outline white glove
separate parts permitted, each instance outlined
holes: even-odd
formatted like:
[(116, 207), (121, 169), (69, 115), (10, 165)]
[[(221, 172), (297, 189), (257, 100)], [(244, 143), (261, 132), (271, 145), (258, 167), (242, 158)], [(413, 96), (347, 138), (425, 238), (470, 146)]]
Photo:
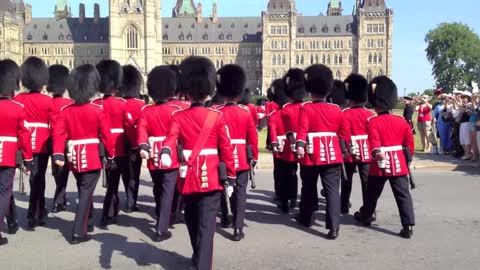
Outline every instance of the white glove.
[(170, 156), (171, 155), (166, 154), (162, 154), (161, 157), (161, 165), (164, 167), (170, 167), (172, 164), (172, 160)]
[(149, 159), (149, 152), (145, 151), (146, 150), (141, 150), (140, 153), (141, 158), (144, 159)]
[(305, 149), (302, 147), (298, 147), (297, 150), (297, 155), (299, 159), (302, 159), (305, 155)]
[(227, 191), (229, 199), (231, 196), (232, 198), (232, 195), (234, 191), (234, 187), (232, 186), (228, 186)]

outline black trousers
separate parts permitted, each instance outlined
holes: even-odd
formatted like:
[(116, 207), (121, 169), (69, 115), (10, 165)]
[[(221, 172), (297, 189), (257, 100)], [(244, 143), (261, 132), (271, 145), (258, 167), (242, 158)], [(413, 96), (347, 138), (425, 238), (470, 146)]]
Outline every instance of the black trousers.
[(97, 171), (93, 171), (82, 173), (78, 173), (74, 174), (77, 181), (78, 197), (78, 202), (74, 221), (73, 230), (73, 235), (80, 236), (85, 236), (89, 225), (93, 225), (93, 196), (96, 186), (101, 174), (100, 170), (95, 170)]
[(154, 184), (153, 189), (154, 196), (156, 204), (156, 212), (157, 216), (156, 233), (163, 233), (167, 232), (170, 224), (171, 213), (172, 203), (178, 175), (178, 169), (172, 170), (160, 170), (150, 171), (151, 176)]
[(243, 230), (246, 209), (247, 191), (248, 183), (249, 171), (237, 171), (237, 176), (234, 188), (234, 191), (231, 198), (231, 204), (232, 208), (233, 220), (234, 229)]
[(55, 165), (52, 160), (52, 173), (54, 177), (56, 185), (56, 187), (53, 200), (54, 201), (54, 205), (66, 205), (67, 203), (66, 192), (67, 182), (68, 184), (69, 171), (67, 166), (62, 166), (62, 167)]
[(290, 200), (296, 200), (298, 193), (298, 176), (297, 178), (298, 163), (294, 162), (290, 162), (282, 160), (280, 160), (279, 165), (279, 198), (282, 203), (286, 203)]
[(140, 178), (142, 162), (142, 159), (138, 154), (134, 156), (136, 158), (130, 157), (129, 161), (128, 174), (129, 174), (128, 181), (128, 186), (126, 190), (127, 198), (127, 207), (129, 208), (133, 208), (137, 203), (139, 188), (140, 182)]
[(314, 219), (314, 213), (316, 209), (317, 199), (315, 192), (319, 176), (320, 176), (322, 184), (326, 197), (326, 229), (331, 230), (338, 230), (340, 225), (340, 196), (339, 192), (341, 173), (341, 165), (328, 165), (324, 166), (301, 166), (300, 174), (302, 179), (301, 202), (299, 206), (300, 211), (299, 216), (301, 221), (306, 224), (312, 224)]
[(42, 220), (45, 216), (45, 184), (46, 172), (48, 165), (49, 154), (33, 154), (33, 166), (31, 171), (29, 180), (30, 188), (30, 195), (28, 211), (27, 216), (28, 219), (38, 220)]
[(277, 158), (274, 158), (273, 171), (274, 185), (275, 197), (278, 199), (280, 196), (280, 180), (282, 176), (281, 173), (281, 159)]
[[(8, 224), (16, 223), (14, 204), (13, 197), (13, 182), (15, 174), (15, 168), (5, 167), (0, 167), (0, 232), (2, 228), (6, 216)], [(12, 201), (13, 203), (13, 214), (12, 211)]]
[(172, 223), (172, 226), (176, 219), (180, 218), (182, 212), (184, 208), (184, 203), (182, 195), (178, 191), (176, 187), (175, 186), (173, 199), (172, 203), (171, 216), (171, 225)]
[(409, 183), (407, 176), (393, 177), (387, 177), (369, 176), (368, 181), (366, 204), (361, 209), (362, 215), (366, 217), (372, 216), (375, 212), (378, 200), (384, 188), (386, 182), (389, 181), (394, 196), (396, 201), (399, 212), (402, 225), (407, 226), (415, 226), (415, 221), (412, 197), (411, 198)]
[(363, 204), (365, 204), (367, 191), (368, 176), (370, 165), (369, 163), (345, 163), (345, 168), (347, 176), (347, 179), (342, 179), (341, 186), (341, 211), (349, 211), (349, 205), (352, 188), (353, 180), (354, 173), (357, 166), (361, 182), (362, 196), (363, 200)]
[(184, 196), (185, 204), (185, 219), (193, 250), (193, 262), (196, 270), (212, 270), (213, 252), (213, 242), (216, 229), (216, 215), (219, 207), (221, 195), (221, 191), (213, 191), (213, 192), (193, 194)]
[(103, 210), (103, 217), (113, 217), (118, 216), (119, 208), (119, 200), (118, 191), (120, 178), (121, 176), (124, 183), (125, 190), (128, 190), (128, 181), (129, 177), (128, 166), (128, 157), (118, 157), (114, 159), (118, 167), (113, 170), (107, 170), (106, 179), (107, 177), (107, 189), (106, 194), (104, 199)]

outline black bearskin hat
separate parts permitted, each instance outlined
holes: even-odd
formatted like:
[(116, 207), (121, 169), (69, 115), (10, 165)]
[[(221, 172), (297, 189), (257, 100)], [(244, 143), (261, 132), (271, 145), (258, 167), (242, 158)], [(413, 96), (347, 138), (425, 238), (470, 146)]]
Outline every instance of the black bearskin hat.
[(97, 64), (96, 67), (101, 77), (100, 86), (100, 92), (106, 95), (112, 95), (116, 91), (120, 89), (123, 78), (123, 69), (121, 65), (117, 61), (113, 60), (103, 60)]
[(284, 90), (284, 84), (282, 79), (278, 79), (273, 81), (271, 87), (270, 87), (273, 97), (273, 101), (279, 105), (280, 106), (282, 106), (288, 103), (287, 97)]
[(313, 94), (322, 98), (328, 96), (333, 86), (333, 74), (330, 68), (324, 65), (320, 64), (316, 64), (309, 67), (305, 70), (305, 74), (306, 84), (307, 91)]
[(345, 86), (343, 82), (339, 80), (334, 80), (333, 84), (333, 88), (332, 90), (326, 99), (327, 102), (335, 104), (344, 109), (347, 105), (346, 95), (346, 91)]
[(233, 99), (242, 96), (246, 83), (247, 79), (246, 74), (242, 67), (236, 65), (230, 64), (224, 66), (217, 71), (217, 93), (220, 95), (229, 99)]
[(49, 78), (47, 86), (47, 91), (57, 96), (63, 95), (66, 91), (68, 86), (69, 80), (70, 70), (69, 72), (68, 68), (62, 65), (53, 65), (49, 67)]
[(148, 93), (156, 103), (158, 101), (163, 101), (170, 98), (174, 97), (177, 89), (178, 89), (177, 84), (178, 83), (177, 74), (168, 66), (156, 66), (149, 74), (147, 80), (147, 85)]
[(305, 91), (306, 86), (305, 75), (304, 71), (301, 69), (295, 68), (291, 68), (284, 77), (283, 82), (284, 80), (284, 86), (285, 94), (291, 99), (295, 101), (303, 100), (306, 94), (306, 89)]
[(356, 74), (352, 73), (344, 82), (346, 90), (346, 99), (362, 103), (366, 102), (368, 98), (368, 82), (365, 77), (359, 74)]
[(183, 89), (192, 101), (196, 102), (205, 99), (209, 96), (213, 95), (215, 89), (216, 81), (216, 72), (214, 64), (207, 58), (198, 56), (190, 56), (183, 61), (180, 66), (182, 87), (185, 89)]
[(392, 110), (397, 105), (398, 101), (398, 93), (397, 88), (395, 84), (392, 80), (385, 76), (378, 76), (371, 81), (369, 85), (369, 89), (368, 100), (374, 107), (379, 108), (385, 110)]
[(123, 80), (120, 89), (119, 89), (122, 97), (138, 98), (142, 89), (144, 85), (144, 80), (142, 75), (138, 69), (131, 65), (124, 65), (123, 68)]
[(0, 95), (2, 96), (13, 97), (15, 91), (19, 90), (20, 77), (21, 75), (19, 66), (13, 61), (9, 59), (0, 60)]

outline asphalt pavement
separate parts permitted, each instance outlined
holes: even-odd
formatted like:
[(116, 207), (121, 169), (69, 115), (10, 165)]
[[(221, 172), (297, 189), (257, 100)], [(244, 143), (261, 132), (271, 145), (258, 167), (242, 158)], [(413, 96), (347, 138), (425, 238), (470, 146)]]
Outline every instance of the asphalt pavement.
[[(479, 269), (480, 261), (480, 179), (476, 168), (466, 171), (444, 171), (424, 169), (416, 172), (417, 189), (412, 191), (417, 222), (412, 240), (404, 240), (397, 235), (401, 228), (398, 211), (388, 184), (378, 204), (377, 214), (378, 218), (371, 228), (358, 226), (351, 215), (343, 216), (339, 240), (333, 241), (325, 239), (324, 204), (322, 199), (315, 227), (306, 229), (296, 224), (293, 218), (296, 211), (289, 215), (281, 214), (272, 202), (273, 186), (271, 171), (263, 170), (257, 173), (257, 190), (249, 190), (245, 232), (247, 237), (239, 243), (230, 241), (232, 231), (218, 228), (215, 240), (214, 269), (249, 269), (261, 270), (276, 269), (280, 270), (355, 269), (363, 270), (428, 269), (449, 270), (453, 269), (474, 270)], [(67, 241), (71, 233), (76, 197), (75, 179), (71, 176), (68, 191), (70, 205), (67, 212), (49, 215), (46, 227), (38, 227), (35, 232), (25, 232), (28, 196), (15, 193), (22, 229), (14, 236), (7, 235), (11, 244), (0, 248), (0, 269), (163, 269), (174, 270), (189, 269), (189, 259), (192, 253), (185, 224), (175, 225), (174, 238), (159, 244), (150, 240), (154, 233), (154, 203), (151, 194), (152, 185), (148, 173), (143, 171), (139, 200), (142, 212), (129, 214), (121, 212), (118, 225), (111, 225), (107, 231), (96, 227), (92, 241), (72, 247)], [(98, 223), (101, 212), (104, 190), (99, 182), (96, 190), (94, 215)], [(359, 180), (355, 179), (351, 214), (360, 207), (361, 198)], [(51, 209), (54, 189), (53, 177), (49, 176), (47, 180), (47, 206)], [(125, 197), (122, 190), (121, 199), (122, 204)], [(19, 188), (16, 181), (15, 192)]]

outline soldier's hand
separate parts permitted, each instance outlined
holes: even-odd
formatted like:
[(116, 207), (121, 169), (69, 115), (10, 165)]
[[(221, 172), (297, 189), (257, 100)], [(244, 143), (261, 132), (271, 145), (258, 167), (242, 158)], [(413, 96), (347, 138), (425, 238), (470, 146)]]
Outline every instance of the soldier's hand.
[(140, 153), (141, 158), (144, 159), (149, 159), (149, 153), (147, 151), (143, 150), (141, 150)]
[(227, 193), (229, 198), (231, 198), (233, 194), (234, 190), (234, 187), (230, 185), (229, 185), (227, 189)]
[(23, 173), (26, 175), (30, 175), (31, 171), (30, 168), (24, 167), (23, 168)]
[(297, 155), (299, 159), (303, 159), (305, 155), (305, 148), (301, 147), (298, 147), (297, 150)]
[(376, 154), (375, 158), (377, 161), (381, 161), (385, 160), (385, 156), (383, 152), (380, 152)]
[(58, 160), (54, 162), (56, 163), (55, 164), (60, 167), (61, 167), (65, 166), (65, 162), (63, 161)]
[(164, 167), (170, 167), (172, 164), (172, 160), (170, 156), (171, 155), (166, 154), (162, 154), (161, 157), (161, 165)]

